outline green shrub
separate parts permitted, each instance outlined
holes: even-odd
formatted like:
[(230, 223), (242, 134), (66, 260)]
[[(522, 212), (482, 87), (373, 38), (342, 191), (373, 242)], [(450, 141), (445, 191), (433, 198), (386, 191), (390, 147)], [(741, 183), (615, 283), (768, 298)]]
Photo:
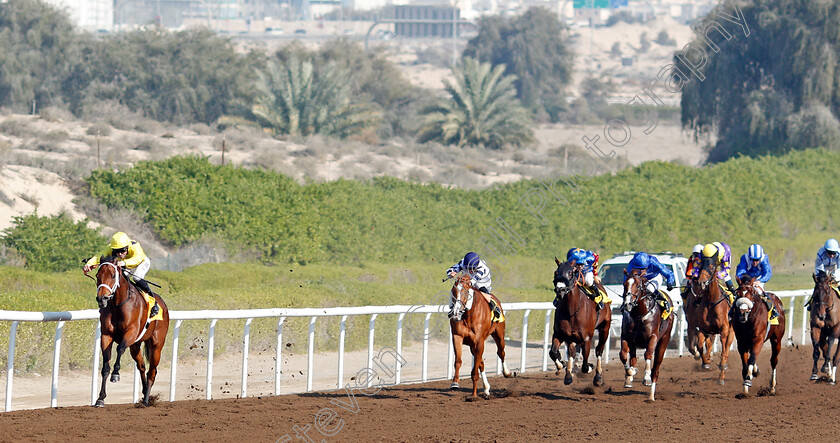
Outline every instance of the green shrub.
[(6, 246), (14, 249), (24, 258), (26, 267), (34, 270), (58, 272), (81, 268), (81, 259), (86, 258), (99, 251), (105, 243), (105, 239), (94, 230), (87, 227), (87, 219), (75, 223), (64, 213), (51, 217), (41, 217), (34, 213), (23, 216), (16, 216), (13, 220), (14, 226), (4, 230), (4, 236), (1, 241)]

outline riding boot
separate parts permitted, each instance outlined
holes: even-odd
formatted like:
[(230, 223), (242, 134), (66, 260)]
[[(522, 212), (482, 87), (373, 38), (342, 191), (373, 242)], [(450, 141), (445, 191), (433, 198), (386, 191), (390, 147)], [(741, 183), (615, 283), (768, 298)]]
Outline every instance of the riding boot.
[(804, 306), (806, 309), (806, 310), (810, 312), (811, 308), (812, 298), (813, 300), (813, 295), (811, 295), (807, 301)]
[(588, 296), (593, 300), (591, 301), (596, 302), (597, 310), (603, 309), (604, 305), (603, 301), (596, 301), (599, 295), (599, 291), (598, 286), (593, 284), (593, 285), (587, 287), (592, 291), (592, 295)]
[(661, 293), (657, 293), (657, 298), (662, 304), (663, 314), (664, 314), (668, 313), (671, 309), (670, 303), (669, 303), (668, 299), (664, 297)]
[(731, 293), (731, 297), (734, 299), (736, 292), (736, 291), (733, 284), (731, 280), (730, 281), (726, 281), (726, 285), (727, 289)]
[[(149, 295), (149, 296), (154, 297), (154, 295), (151, 289), (149, 284), (147, 280), (142, 279), (138, 279), (135, 283), (138, 288)], [(155, 302), (152, 307), (149, 316), (151, 318), (158, 314), (159, 310), (159, 305)]]
[(500, 308), (492, 298), (491, 298), (489, 303), (492, 311), (494, 314), (494, 318), (498, 318), (501, 319), (502, 317), (502, 312)]
[(772, 320), (779, 317), (779, 315), (775, 308), (775, 304), (765, 293), (761, 296), (763, 297), (766, 304), (769, 312), (770, 312), (770, 320)]

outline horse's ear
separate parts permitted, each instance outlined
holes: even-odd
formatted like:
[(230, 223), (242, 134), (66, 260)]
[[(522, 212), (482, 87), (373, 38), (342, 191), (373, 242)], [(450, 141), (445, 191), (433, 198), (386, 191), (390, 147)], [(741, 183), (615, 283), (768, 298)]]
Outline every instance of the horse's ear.
[(555, 259), (555, 263), (559, 266), (561, 263), (557, 257), (555, 255), (554, 261)]
[(818, 284), (819, 283), (818, 278), (816, 273), (815, 273), (813, 274), (812, 275), (812, 279), (814, 280), (815, 284)]
[(623, 271), (625, 276), (629, 275), (628, 271), (626, 270), (628, 269), (624, 269)]

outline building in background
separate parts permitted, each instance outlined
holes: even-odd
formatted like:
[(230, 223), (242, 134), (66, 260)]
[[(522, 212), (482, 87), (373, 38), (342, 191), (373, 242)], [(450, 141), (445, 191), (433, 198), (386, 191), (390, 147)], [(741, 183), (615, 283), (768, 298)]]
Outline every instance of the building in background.
[(61, 10), (65, 10), (74, 24), (79, 28), (83, 30), (94, 32), (103, 30), (108, 31), (112, 30), (114, 21), (114, 0), (46, 0), (46, 3), (50, 4)]

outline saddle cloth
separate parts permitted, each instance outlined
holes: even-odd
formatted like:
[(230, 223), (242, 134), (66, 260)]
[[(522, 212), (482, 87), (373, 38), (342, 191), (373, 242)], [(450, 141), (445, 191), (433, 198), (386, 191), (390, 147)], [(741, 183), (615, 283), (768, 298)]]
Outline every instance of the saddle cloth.
[(720, 280), (718, 280), (718, 285), (721, 290), (722, 293), (727, 295), (728, 299), (729, 305), (733, 307), (735, 300), (734, 294), (733, 294), (727, 289), (725, 285), (720, 283)]
[[(665, 308), (665, 302), (661, 299), (657, 299), (657, 303), (659, 304), (661, 312), (662, 312), (661, 316), (662, 320), (667, 319), (672, 313), (674, 309), (672, 304), (673, 303), (669, 304), (667, 311)], [(665, 299), (670, 300), (667, 293), (660, 289), (659, 292)]]
[(579, 286), (584, 293), (591, 297), (594, 295), (594, 299), (595, 303), (603, 302), (605, 304), (613, 302), (608, 296), (606, 292), (605, 292), (599, 288), (597, 295), (593, 294), (593, 291), (588, 286), (579, 284)]
[(163, 316), (163, 310), (159, 308), (158, 312), (154, 317), (150, 318), (149, 317), (153, 306), (157, 304), (156, 299), (148, 294), (142, 291), (140, 292), (146, 300), (147, 304), (146, 316), (144, 317), (148, 318), (147, 327), (150, 322), (158, 320), (162, 320)]

